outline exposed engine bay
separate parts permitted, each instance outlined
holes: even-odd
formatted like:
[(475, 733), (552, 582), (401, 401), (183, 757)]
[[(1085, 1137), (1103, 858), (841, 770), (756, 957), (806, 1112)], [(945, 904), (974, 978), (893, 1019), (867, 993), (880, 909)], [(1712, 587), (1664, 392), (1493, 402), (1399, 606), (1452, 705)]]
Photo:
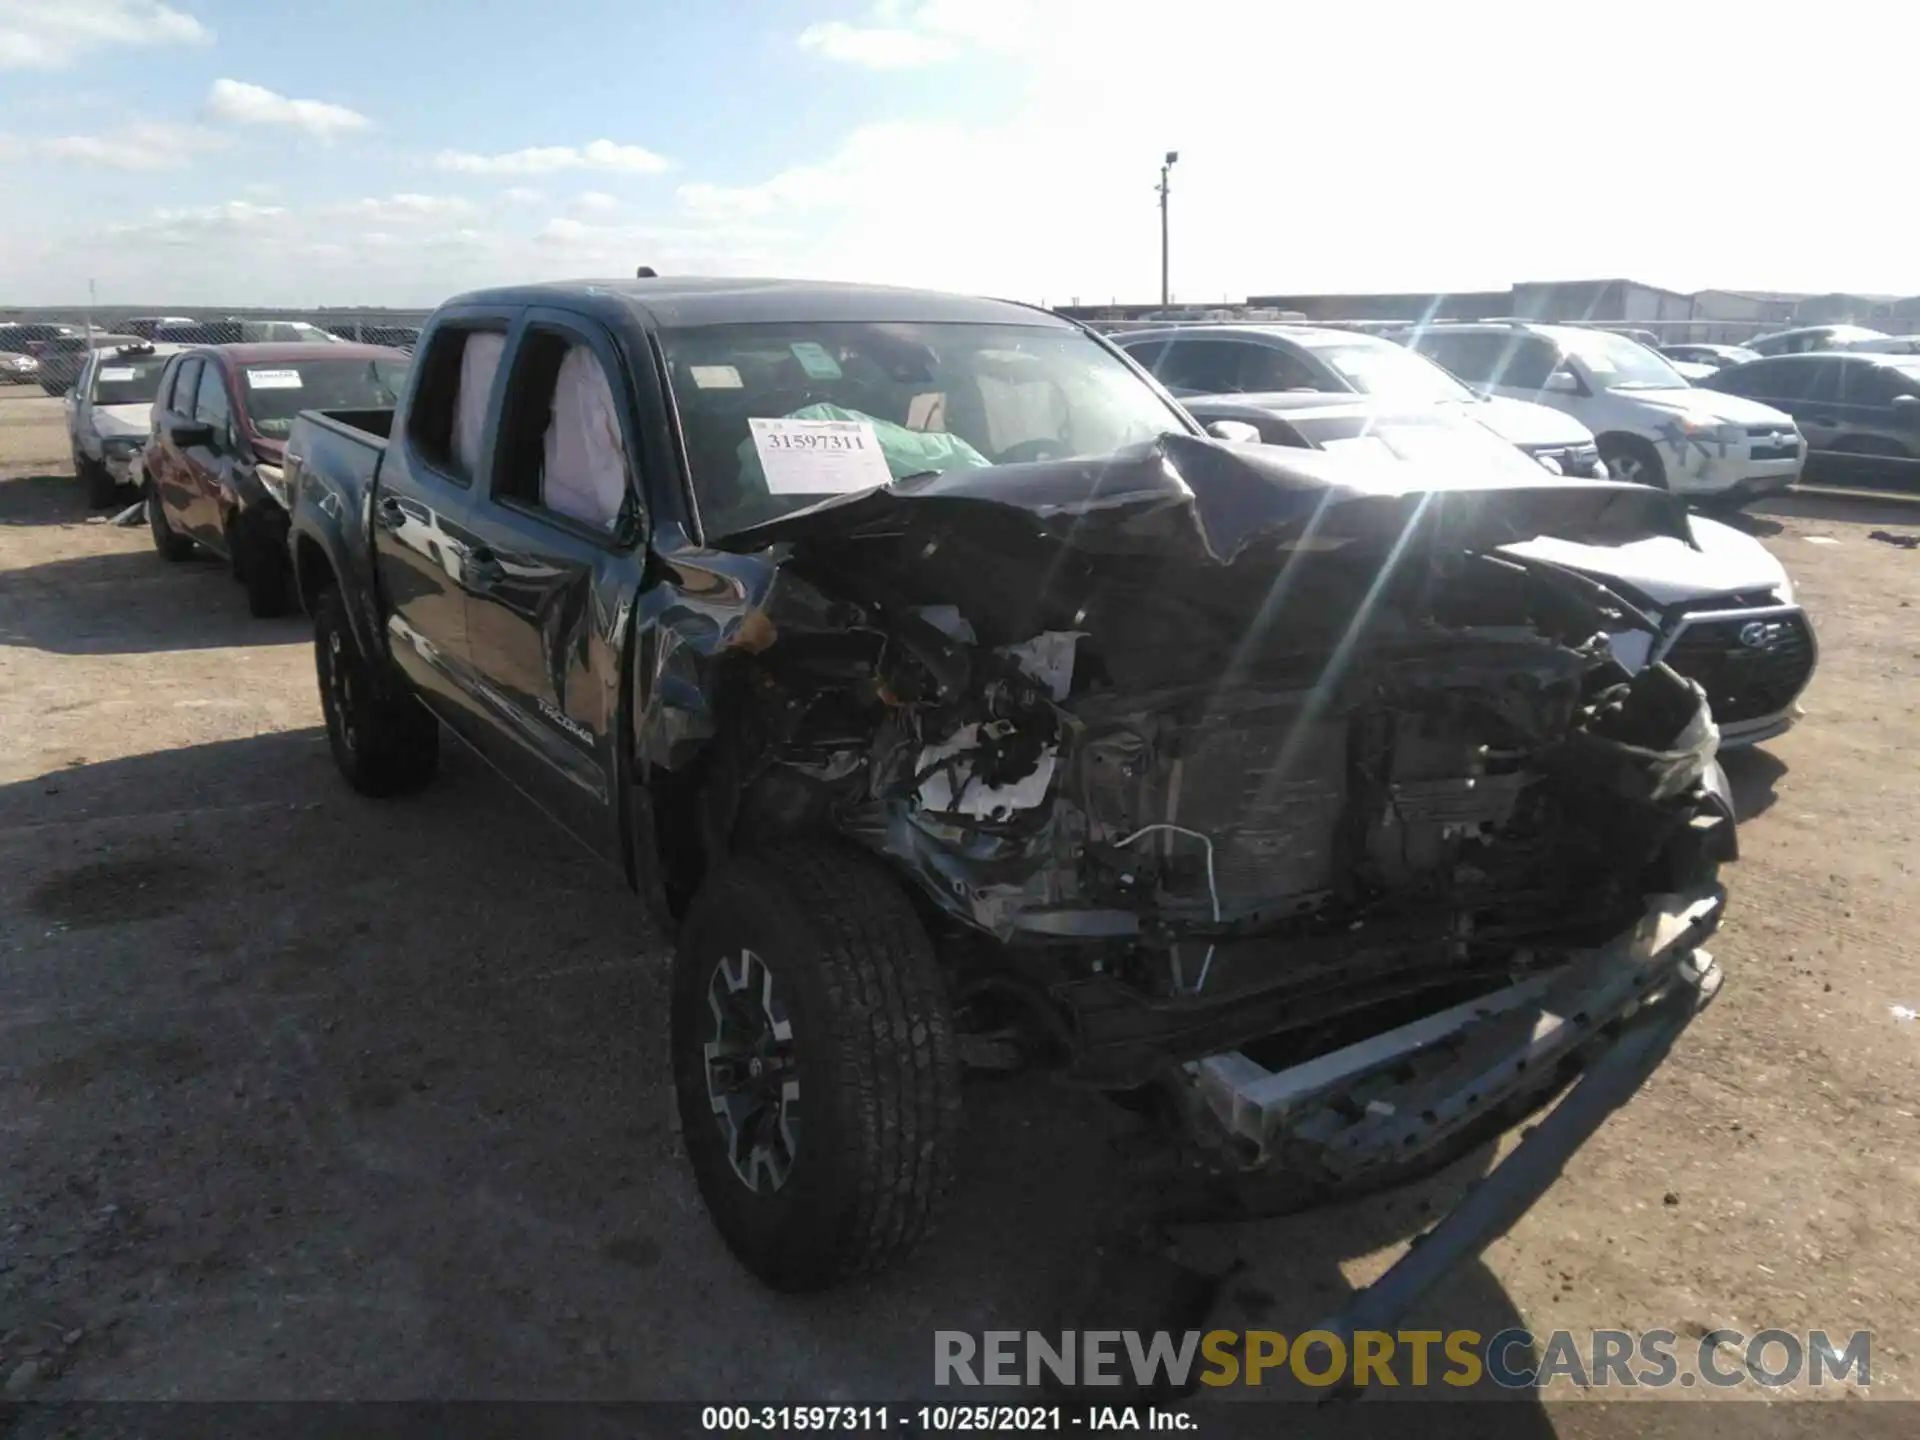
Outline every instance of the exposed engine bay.
[[(1607, 486), (1444, 495), (1347, 493), (1292, 456), (1276, 477), (1227, 447), (1197, 443), (1173, 465), (1163, 447), (1131, 473), (1105, 461), (1065, 500), (1067, 462), (1020, 466), (1048, 502), (890, 494), (801, 514), (765, 527), (782, 560), (757, 629), (734, 644), (717, 750), (726, 776), (714, 836), (832, 829), (871, 848), (916, 881), (930, 914), (945, 920), (982, 1035), (1116, 1089), (1139, 1084), (1169, 1065), (1244, 1046), (1270, 1063), (1308, 1056), (1509, 984), (1634, 924), (1652, 896), (1707, 882), (1731, 849), (1731, 815), (1704, 790), (1718, 738), (1698, 689), (1661, 665), (1629, 673), (1606, 637), (1635, 629), (1634, 608), (1591, 579), (1502, 553), (1501, 544), (1543, 533), (1632, 536), (1666, 523), (1668, 497)], [(1209, 493), (1234, 486), (1231, 523)]]

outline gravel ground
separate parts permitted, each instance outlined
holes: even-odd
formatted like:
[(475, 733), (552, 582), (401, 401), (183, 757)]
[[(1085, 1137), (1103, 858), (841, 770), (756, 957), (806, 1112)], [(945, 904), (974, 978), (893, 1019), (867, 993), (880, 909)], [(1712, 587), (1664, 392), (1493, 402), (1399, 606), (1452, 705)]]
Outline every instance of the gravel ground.
[[(249, 621), (239, 592), (216, 563), (162, 564), (143, 531), (85, 523), (55, 402), (0, 394), (0, 1379), (21, 1375), (20, 1392), (60, 1398), (545, 1397), (856, 1400), (930, 1393), (932, 1331), (1045, 1325), (1093, 1262), (1102, 1203), (1126, 1172), (1132, 1122), (1101, 1100), (1030, 1080), (971, 1086), (960, 1190), (936, 1241), (897, 1274), (820, 1298), (766, 1294), (724, 1255), (678, 1157), (664, 1059), (665, 950), (633, 900), (477, 763), (451, 752), (443, 780), (419, 799), (376, 807), (337, 782), (321, 734), (304, 623)], [(1791, 498), (1748, 520), (1797, 576), (1824, 650), (1799, 729), (1729, 763), (1745, 815), (1730, 920), (1714, 949), (1730, 981), (1651, 1085), (1577, 1157), (1544, 1202), (1416, 1317), (1434, 1327), (1873, 1330), (1873, 1396), (1919, 1398), (1920, 1027), (1894, 1008), (1920, 1006), (1914, 883), (1920, 652), (1909, 611), (1920, 599), (1920, 555), (1871, 534), (1920, 535), (1920, 511)], [(1193, 1251), (1245, 1265), (1216, 1299), (1212, 1324), (1298, 1329), (1380, 1270), (1485, 1158), (1416, 1190), (1344, 1209), (1189, 1236)], [(1591, 1433), (1557, 1406), (1539, 1433)]]

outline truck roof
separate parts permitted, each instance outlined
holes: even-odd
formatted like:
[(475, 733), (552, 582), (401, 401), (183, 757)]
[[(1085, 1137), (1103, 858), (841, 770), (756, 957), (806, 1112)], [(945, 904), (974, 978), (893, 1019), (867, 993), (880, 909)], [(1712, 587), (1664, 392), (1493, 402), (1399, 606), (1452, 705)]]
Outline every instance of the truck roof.
[(639, 312), (659, 327), (675, 327), (791, 321), (946, 322), (1076, 328), (1068, 321), (1039, 308), (1020, 303), (925, 290), (835, 282), (754, 278), (692, 277), (655, 277), (551, 282), (475, 291), (458, 297), (449, 304), (538, 305), (562, 296), (615, 304)]

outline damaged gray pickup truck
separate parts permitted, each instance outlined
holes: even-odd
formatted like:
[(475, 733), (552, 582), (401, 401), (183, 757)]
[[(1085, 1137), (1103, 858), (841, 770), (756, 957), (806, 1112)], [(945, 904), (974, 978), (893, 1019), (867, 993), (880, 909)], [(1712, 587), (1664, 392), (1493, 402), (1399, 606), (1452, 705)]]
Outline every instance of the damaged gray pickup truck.
[(1702, 693), (1667, 669), (1619, 660), (1654, 622), (1592, 578), (1515, 551), (1541, 536), (1599, 546), (1690, 534), (1673, 498), (1645, 487), (1391, 466), (1215, 439), (1106, 341), (1048, 313), (1013, 304), (864, 286), (655, 278), (479, 292), (435, 313), (397, 411), (303, 414), (288, 444), (293, 556), (334, 756), (355, 788), (391, 796), (431, 778), (442, 727), (465, 741), (649, 897), (676, 938), (669, 1042), (687, 1152), (711, 1215), (735, 1255), (772, 1286), (813, 1289), (889, 1262), (922, 1236), (950, 1174), (964, 1069), (1047, 1069), (1146, 1109), (1236, 1194), (1330, 1198), (1423, 1173), (1533, 1115), (1529, 1136), (1352, 1313), (1378, 1324), (1524, 1210), (1719, 986), (1702, 944), (1719, 922), (1718, 868), (1735, 855), (1733, 814)]

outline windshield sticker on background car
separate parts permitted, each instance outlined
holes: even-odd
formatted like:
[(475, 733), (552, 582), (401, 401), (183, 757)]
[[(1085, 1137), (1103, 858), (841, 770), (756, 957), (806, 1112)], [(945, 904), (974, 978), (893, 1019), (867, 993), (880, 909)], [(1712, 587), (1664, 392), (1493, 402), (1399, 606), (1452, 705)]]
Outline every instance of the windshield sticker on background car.
[(696, 387), (703, 389), (743, 389), (743, 382), (737, 367), (730, 365), (695, 365), (690, 367), (690, 375)]
[(810, 379), (828, 381), (841, 379), (843, 373), (839, 364), (823, 346), (815, 342), (803, 341), (791, 343), (789, 350)]
[(249, 387), (257, 390), (276, 389), (302, 389), (302, 379), (299, 370), (281, 369), (248, 369), (246, 373)]
[(129, 382), (135, 379), (137, 373), (133, 367), (104, 367), (97, 374), (97, 380), (108, 382)]
[(749, 425), (770, 494), (836, 494), (851, 493), (891, 484), (892, 475), (871, 424), (861, 421), (821, 420), (750, 417)]

